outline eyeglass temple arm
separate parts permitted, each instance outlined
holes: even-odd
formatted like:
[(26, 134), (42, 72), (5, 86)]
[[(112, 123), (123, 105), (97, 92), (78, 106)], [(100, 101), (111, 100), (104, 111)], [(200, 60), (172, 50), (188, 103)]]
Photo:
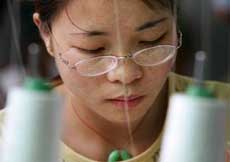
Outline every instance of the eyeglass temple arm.
[(178, 42), (177, 49), (178, 49), (182, 46), (183, 42), (183, 34), (180, 29), (177, 34), (178, 34)]

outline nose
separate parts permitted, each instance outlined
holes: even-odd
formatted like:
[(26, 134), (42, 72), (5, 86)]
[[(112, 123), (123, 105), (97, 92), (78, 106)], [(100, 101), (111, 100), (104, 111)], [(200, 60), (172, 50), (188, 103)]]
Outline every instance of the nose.
[(131, 84), (133, 82), (142, 78), (143, 74), (142, 68), (131, 60), (129, 59), (119, 60), (117, 67), (113, 70), (107, 73), (107, 77), (110, 82), (119, 82), (123, 84)]

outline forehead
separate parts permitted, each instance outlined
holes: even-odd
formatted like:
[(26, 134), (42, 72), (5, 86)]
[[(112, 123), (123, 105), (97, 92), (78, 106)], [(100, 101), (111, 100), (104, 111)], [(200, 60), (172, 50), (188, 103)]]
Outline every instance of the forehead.
[(72, 0), (66, 7), (61, 14), (63, 19), (68, 19), (65, 12), (67, 12), (74, 23), (87, 30), (108, 30), (109, 27), (113, 27), (118, 20), (120, 25), (124, 27), (137, 26), (146, 22), (147, 21), (161, 18), (163, 16), (169, 16), (170, 14), (166, 9), (164, 10), (160, 7), (155, 7), (155, 9), (151, 9), (141, 0)]

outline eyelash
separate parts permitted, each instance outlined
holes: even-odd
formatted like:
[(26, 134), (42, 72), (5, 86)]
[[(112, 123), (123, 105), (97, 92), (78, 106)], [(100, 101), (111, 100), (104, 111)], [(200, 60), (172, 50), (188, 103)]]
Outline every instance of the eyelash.
[(103, 47), (101, 47), (96, 49), (90, 50), (81, 48), (77, 48), (80, 50), (86, 53), (93, 54), (99, 54), (100, 53), (104, 50), (106, 49)]
[[(164, 38), (167, 33), (168, 32), (165, 33), (155, 40), (151, 41), (140, 41), (139, 44), (148, 45), (154, 45), (158, 43)], [(98, 54), (105, 50), (105, 49), (106, 48), (102, 47), (95, 49), (92, 50), (80, 48), (78, 47), (76, 48), (86, 53), (93, 54)]]
[(151, 41), (141, 41), (138, 43), (145, 45), (154, 45), (158, 43), (166, 36), (167, 32), (163, 34), (161, 36), (155, 40)]

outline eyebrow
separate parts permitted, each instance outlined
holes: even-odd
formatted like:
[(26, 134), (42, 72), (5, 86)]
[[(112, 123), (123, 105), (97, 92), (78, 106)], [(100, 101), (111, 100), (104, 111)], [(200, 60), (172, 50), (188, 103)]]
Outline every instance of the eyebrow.
[(136, 31), (142, 31), (147, 29), (150, 28), (154, 27), (160, 23), (165, 21), (169, 18), (165, 17), (158, 20), (155, 20), (147, 22), (144, 24), (136, 28)]
[(68, 33), (71, 35), (78, 35), (91, 36), (97, 36), (108, 35), (108, 33), (107, 32), (95, 31), (86, 31), (88, 32), (76, 33)]
[[(164, 18), (160, 18), (162, 19), (147, 22), (139, 27), (135, 28), (137, 29), (135, 30), (139, 32), (140, 31), (146, 30), (146, 29), (154, 27), (160, 23), (165, 21), (169, 18), (165, 17)], [(76, 33), (68, 33), (71, 35), (82, 35), (90, 37), (95, 36), (105, 36), (109, 34), (107, 32), (95, 31), (86, 31), (88, 32)]]

